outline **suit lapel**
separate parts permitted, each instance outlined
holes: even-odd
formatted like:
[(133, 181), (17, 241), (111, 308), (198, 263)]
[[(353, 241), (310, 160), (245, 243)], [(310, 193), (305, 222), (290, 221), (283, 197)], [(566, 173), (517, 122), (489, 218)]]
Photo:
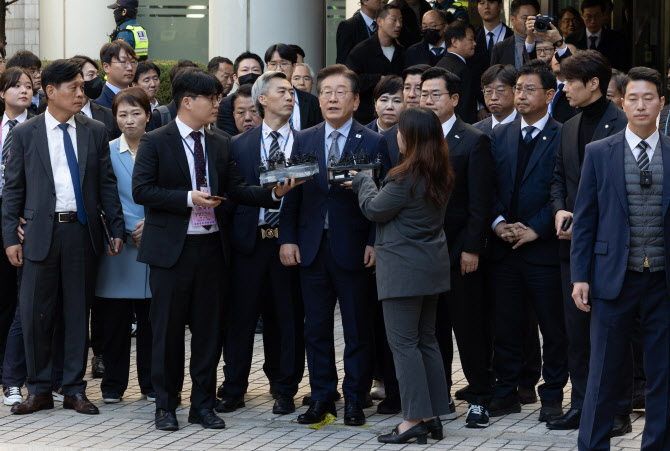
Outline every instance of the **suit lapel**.
[(348, 155), (352, 155), (356, 154), (357, 149), (362, 141), (362, 136), (361, 132), (363, 127), (354, 119), (344, 148), (340, 156)]
[(323, 192), (327, 192), (329, 187), (328, 183), (327, 164), (326, 157), (328, 150), (325, 146), (325, 122), (322, 122), (315, 127), (315, 135), (316, 144), (314, 147), (317, 157), (319, 168), (319, 173), (317, 176), (318, 183)]
[(46, 128), (45, 117), (43, 113), (33, 120), (35, 130), (34, 135), (35, 139), (34, 142), (41, 160), (52, 186), (55, 186), (50, 156)]
[[(621, 138), (611, 146), (611, 156), (608, 164), (612, 167), (614, 182), (613, 180), (614, 186), (626, 216), (629, 214), (625, 177), (624, 156), (625, 148), (624, 144), (625, 140), (625, 133), (621, 133)], [(664, 205), (666, 201), (665, 189), (664, 188), (663, 199)], [(664, 177), (665, 175), (665, 164), (664, 166)], [(664, 153), (664, 161), (665, 159), (665, 151)]]
[(262, 146), (261, 142), (263, 138), (262, 133), (262, 125), (255, 129), (249, 134), (249, 138), (250, 142), (248, 147), (247, 156), (254, 170), (255, 179), (260, 181), (260, 171), (261, 159), (258, 147)]
[(522, 183), (528, 176), (548, 149), (555, 138), (557, 126), (557, 123), (550, 118), (548, 122), (538, 136), (538, 141), (532, 153), (524, 174), (523, 176)]
[(184, 176), (188, 180), (189, 186), (191, 183), (190, 171), (185, 153), (184, 145), (178, 128), (175, 121), (172, 121), (166, 128), (167, 135), (166, 140), (167, 140), (166, 147), (174, 153), (174, 157)]
[(216, 195), (218, 192), (218, 173), (216, 163), (216, 157), (219, 151), (223, 151), (223, 149), (216, 149), (214, 143), (214, 133), (208, 129), (206, 127), (204, 132), (205, 136), (205, 145), (206, 157), (208, 161), (208, 174), (207, 181), (210, 188), (210, 193)]
[[(580, 171), (579, 150), (579, 130), (581, 123), (582, 115), (579, 115), (573, 127), (571, 122), (569, 126), (564, 125), (564, 131), (560, 137), (568, 142), (563, 147), (563, 157), (565, 161), (565, 165), (575, 171), (582, 172)], [(569, 130), (568, 127), (572, 127)]]
[(129, 151), (124, 152), (120, 154), (120, 149), (117, 149), (118, 154), (116, 156), (120, 161), (132, 179), (132, 172), (133, 174), (134, 165), (132, 157)]
[(464, 128), (463, 123), (458, 117), (449, 133), (447, 134), (446, 138), (450, 154), (454, 151), (462, 141)]
[(617, 118), (617, 107), (611, 102), (610, 102), (593, 135), (592, 142), (598, 140), (603, 139), (609, 136), (613, 133), (615, 129), (615, 125)]
[(663, 165), (663, 175), (664, 179), (663, 188), (662, 202), (663, 206), (663, 218), (667, 214), (668, 208), (670, 204), (670, 178), (666, 183), (666, 177), (670, 177), (670, 139), (665, 135), (661, 133), (660, 136), (660, 141), (662, 153)]
[[(508, 159), (510, 166), (511, 176), (511, 180), (513, 183), (516, 179), (516, 172), (518, 156), (518, 150), (520, 134), (520, 119), (517, 118), (510, 127), (508, 131), (507, 140), (507, 148), (510, 153), (510, 158)], [(502, 148), (501, 151), (506, 152)]]
[(83, 187), (83, 182), (85, 174), (88, 152), (89, 148), (94, 149), (95, 147), (93, 143), (91, 143), (91, 134), (89, 129), (85, 125), (80, 115), (75, 115), (74, 118), (76, 125), (77, 152), (78, 158), (78, 162), (80, 183)]

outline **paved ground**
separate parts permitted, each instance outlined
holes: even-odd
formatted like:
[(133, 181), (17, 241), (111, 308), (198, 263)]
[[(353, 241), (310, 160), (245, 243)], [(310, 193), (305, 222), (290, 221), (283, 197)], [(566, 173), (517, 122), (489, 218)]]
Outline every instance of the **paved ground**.
[[(401, 421), (401, 417), (377, 415), (375, 407), (365, 410), (368, 418), (366, 427), (346, 427), (340, 421), (317, 430), (295, 423), (296, 416), (305, 411), (307, 407), (300, 407), (295, 415), (279, 416), (272, 414), (273, 399), (269, 396), (267, 381), (262, 370), (263, 357), (262, 342), (257, 335), (249, 392), (246, 397), (246, 406), (232, 414), (222, 415), (228, 425), (225, 430), (209, 431), (187, 423), (188, 405), (184, 403), (177, 412), (181, 430), (172, 433), (156, 431), (153, 425), (154, 405), (141, 397), (133, 364), (130, 386), (121, 404), (107, 405), (102, 403), (98, 379), (89, 379), (88, 396), (100, 409), (100, 415), (92, 416), (80, 415), (56, 405), (56, 409), (27, 416), (13, 416), (7, 407), (0, 407), (0, 449), (36, 449), (54, 451), (60, 449), (153, 449), (178, 450), (230, 449), (255, 450), (304, 449), (318, 450), (339, 449), (358, 449), (362, 450), (385, 449), (399, 450), (426, 449), (425, 445), (382, 445), (377, 442), (377, 435), (391, 431), (392, 427)], [(445, 422), (445, 439), (439, 442), (429, 439), (428, 447), (435, 449), (474, 450), (523, 450), (576, 449), (577, 436), (575, 431), (548, 431), (544, 424), (537, 421), (540, 404), (525, 406), (521, 413), (495, 419), (487, 429), (479, 430), (466, 429), (464, 425), (467, 403), (457, 401), (458, 419)], [(612, 442), (612, 449), (639, 449), (644, 416), (634, 413), (633, 432)], [(342, 374), (343, 339), (340, 326), (336, 329), (338, 368)], [(453, 378), (456, 390), (466, 383), (458, 361), (455, 361)], [(296, 400), (297, 405), (309, 388), (306, 374)], [(190, 382), (187, 376), (185, 383), (184, 401), (188, 403)], [(336, 404), (340, 413), (344, 407), (342, 400)], [(569, 388), (566, 388), (566, 400), (569, 400)], [(188, 359), (184, 367), (188, 369)]]

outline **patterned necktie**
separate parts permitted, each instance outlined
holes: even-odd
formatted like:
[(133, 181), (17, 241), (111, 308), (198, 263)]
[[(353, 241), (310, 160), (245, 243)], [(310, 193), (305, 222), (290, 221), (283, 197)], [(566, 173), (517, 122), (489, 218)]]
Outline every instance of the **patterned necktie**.
[(490, 56), (492, 52), (494, 44), (493, 39), (494, 41), (494, 36), (493, 32), (488, 32), (487, 35), (489, 38), (488, 44), (487, 47), (487, 51), (489, 55)]
[[(194, 131), (190, 133), (190, 135), (194, 142), (194, 160), (196, 180), (196, 189), (199, 190), (203, 187), (207, 186), (206, 171), (206, 164), (203, 147), (201, 139), (202, 133), (199, 131)], [(202, 226), (207, 230), (211, 229), (211, 225)]]
[(535, 129), (536, 131), (536, 127), (532, 126), (528, 126), (523, 129), (526, 133), (524, 139), (524, 143), (527, 144), (531, 142), (533, 138), (532, 134)]
[(598, 38), (597, 36), (593, 35), (592, 34), (589, 38), (590, 42), (591, 40), (589, 48), (590, 49), (596, 50), (596, 46)]
[(274, 131), (269, 134), (273, 138), (270, 148), (268, 159), (272, 162), (275, 158), (280, 149), (279, 142), (278, 140), (280, 136), (280, 134), (278, 131)]
[(332, 140), (328, 155), (328, 161), (332, 159), (336, 162), (338, 162), (340, 157), (340, 150), (339, 146), (338, 139), (341, 134), (337, 131), (333, 131), (330, 135)]
[(79, 222), (85, 226), (87, 223), (87, 218), (83, 202), (78, 163), (71, 138), (67, 130), (69, 125), (68, 123), (62, 123), (57, 126), (63, 131), (63, 142), (67, 161), (73, 185), (77, 210), (77, 217)]
[(371, 34), (376, 34), (377, 30), (377, 25), (376, 21), (373, 21), (369, 27)]
[(637, 161), (640, 170), (645, 171), (649, 169), (650, 163), (649, 157), (647, 151), (649, 145), (643, 140), (638, 144), (637, 148), (641, 150), (638, 156)]
[[(18, 124), (18, 120), (14, 119), (7, 122), (9, 129), (6, 136), (3, 144), (1, 157), (2, 163), (6, 165), (9, 155), (11, 147), (12, 139), (12, 131), (14, 127)], [(4, 177), (4, 171), (3, 173), (3, 179)]]

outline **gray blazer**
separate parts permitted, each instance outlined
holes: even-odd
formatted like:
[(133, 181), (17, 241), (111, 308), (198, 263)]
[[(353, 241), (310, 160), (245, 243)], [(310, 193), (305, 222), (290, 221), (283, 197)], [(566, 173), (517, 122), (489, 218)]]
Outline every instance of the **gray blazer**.
[(369, 220), (376, 222), (376, 239), (375, 244), (378, 297), (380, 300), (393, 298), (431, 295), (447, 292), (450, 288), (450, 264), (446, 237), (443, 226), (446, 206), (438, 207), (431, 202), (424, 199), (424, 183), (420, 182), (410, 196), (411, 180), (406, 179), (399, 183), (393, 178), (385, 180), (380, 192), (371, 178), (359, 173), (354, 179), (352, 187), (358, 197), (361, 210)]

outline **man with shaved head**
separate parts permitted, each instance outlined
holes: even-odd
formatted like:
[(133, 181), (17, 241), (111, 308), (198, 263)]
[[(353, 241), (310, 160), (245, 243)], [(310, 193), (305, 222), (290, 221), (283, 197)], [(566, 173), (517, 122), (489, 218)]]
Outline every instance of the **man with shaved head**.
[(434, 67), (446, 53), (446, 46), (444, 37), (447, 26), (447, 21), (444, 13), (440, 10), (432, 10), (425, 13), (422, 20), (422, 31), (423, 39), (407, 49), (405, 57), (405, 68), (419, 64), (426, 64)]

